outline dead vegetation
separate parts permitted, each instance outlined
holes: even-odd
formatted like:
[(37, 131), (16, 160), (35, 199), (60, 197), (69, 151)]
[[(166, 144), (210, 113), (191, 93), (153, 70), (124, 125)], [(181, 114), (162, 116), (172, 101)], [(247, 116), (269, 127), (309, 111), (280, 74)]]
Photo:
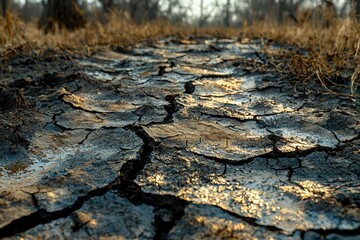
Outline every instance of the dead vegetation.
[(205, 36), (222, 37), (237, 37), (251, 39), (258, 38), (263, 39), (265, 44), (280, 44), (278, 49), (270, 48), (264, 48), (269, 57), (271, 65), (280, 71), (289, 75), (294, 81), (295, 91), (299, 85), (308, 93), (313, 91), (310, 86), (314, 82), (321, 83), (327, 93), (358, 97), (357, 88), (359, 82), (358, 77), (360, 73), (359, 57), (360, 51), (360, 25), (357, 21), (349, 19), (341, 19), (335, 20), (325, 26), (321, 22), (316, 24), (312, 21), (303, 21), (299, 23), (291, 22), (279, 25), (275, 22), (259, 22), (244, 26), (238, 29), (230, 28), (200, 28), (185, 26), (175, 26), (163, 21), (158, 21), (141, 24), (136, 24), (124, 15), (112, 13), (108, 17), (106, 23), (102, 24), (98, 21), (89, 22), (85, 28), (74, 31), (69, 31), (58, 28), (54, 34), (45, 34), (37, 28), (37, 23), (24, 24), (19, 18), (8, 14), (4, 19), (0, 19), (0, 38), (2, 62), (21, 54), (41, 53), (47, 50), (74, 52), (87, 56), (97, 49), (103, 47), (112, 47), (122, 51), (130, 49), (134, 44), (170, 36), (181, 38)]
[(36, 51), (40, 52), (49, 49), (57, 51), (76, 51), (85, 54), (96, 48), (104, 46), (117, 46), (124, 49), (130, 48), (134, 44), (156, 37), (160, 37), (175, 33), (175, 31), (169, 31), (170, 27), (164, 22), (159, 22), (140, 25), (135, 24), (125, 18), (121, 18), (114, 14), (111, 14), (106, 24), (101, 24), (97, 21), (88, 23), (86, 27), (75, 31), (71, 31), (55, 26), (56, 29), (53, 34), (46, 34), (37, 27), (37, 23), (24, 24), (22, 21), (15, 17), (10, 15), (4, 19), (1, 19), (0, 35), (1, 49), (1, 54), (3, 58), (7, 58), (23, 52), (28, 53)]
[(326, 92), (338, 95), (343, 95), (355, 97), (359, 97), (356, 91), (358, 83), (358, 76), (360, 72), (359, 64), (360, 38), (360, 24), (354, 20), (348, 19), (339, 19), (334, 21), (330, 26), (316, 25), (312, 22), (305, 22), (301, 24), (284, 24), (280, 26), (275, 24), (263, 23), (259, 23), (252, 27), (247, 27), (243, 29), (242, 34), (251, 38), (256, 37), (266, 39), (284, 46), (276, 50), (268, 51), (268, 55), (272, 60), (272, 64), (278, 66), (279, 70), (291, 75), (292, 79), (301, 84), (308, 93), (313, 91), (309, 85), (314, 81), (318, 81), (325, 88)]

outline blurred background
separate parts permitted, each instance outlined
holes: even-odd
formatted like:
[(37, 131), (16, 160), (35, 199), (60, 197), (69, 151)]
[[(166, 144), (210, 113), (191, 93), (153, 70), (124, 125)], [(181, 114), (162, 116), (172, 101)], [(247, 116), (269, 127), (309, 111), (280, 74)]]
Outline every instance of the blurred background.
[(270, 21), (278, 23), (289, 23), (300, 24), (306, 21), (320, 22), (326, 25), (330, 25), (332, 20), (336, 18), (345, 18), (360, 15), (360, 0), (318, 0), (314, 1), (302, 0), (1, 0), (2, 11), (3, 17), (8, 12), (26, 22), (36, 21), (46, 28), (51, 28), (53, 23), (51, 19), (59, 23), (63, 23), (67, 29), (78, 28), (84, 26), (86, 22), (93, 21), (107, 21), (106, 17), (110, 12), (118, 14), (127, 19), (139, 24), (158, 19), (162, 19), (174, 24), (186, 24), (199, 27), (210, 26), (238, 27), (245, 24), (250, 25), (257, 21)]

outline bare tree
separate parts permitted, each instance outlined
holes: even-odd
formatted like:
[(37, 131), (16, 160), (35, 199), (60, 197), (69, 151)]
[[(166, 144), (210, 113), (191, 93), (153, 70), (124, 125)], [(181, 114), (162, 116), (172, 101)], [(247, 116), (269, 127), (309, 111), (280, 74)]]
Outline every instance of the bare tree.
[(114, 1), (112, 0), (99, 0), (100, 4), (101, 2), (102, 7), (105, 12), (109, 12), (113, 5)]
[(284, 17), (288, 17), (289, 18), (295, 22), (298, 22), (298, 20), (296, 17), (296, 13), (300, 7), (304, 2), (304, 0), (279, 0), (278, 3), (278, 22), (282, 22), (284, 21)]
[(355, 5), (355, 14), (358, 21), (360, 20), (360, 0), (356, 0), (355, 3), (352, 4)]
[(2, 14), (4, 18), (5, 16), (7, 11), (8, 5), (8, 0), (1, 0), (2, 10)]
[(335, 5), (332, 0), (323, 0), (322, 3), (322, 11), (323, 25), (326, 27), (328, 27), (332, 25), (337, 17), (337, 13)]
[(144, 7), (146, 11), (146, 20), (152, 20), (157, 18), (160, 11), (160, 9), (159, 0), (146, 0), (144, 1), (145, 5)]
[(277, 10), (278, 14), (277, 19), (278, 22), (282, 22), (283, 20), (284, 14), (286, 10), (286, 0), (279, 0), (278, 5), (278, 12)]
[(127, 9), (130, 15), (135, 22), (140, 23), (142, 22), (156, 19), (159, 15), (161, 11), (160, 0), (129, 0)]
[(227, 0), (225, 10), (225, 17), (224, 21), (225, 19), (224, 23), (225, 21), (225, 26), (228, 27), (230, 26), (231, 17), (230, 15), (231, 1), (229, 0)]
[(248, 22), (248, 23), (252, 24), (253, 21), (259, 21), (267, 19), (267, 18), (274, 19), (276, 18), (276, 11), (278, 6), (277, 5), (275, 0), (247, 0), (245, 5), (242, 10), (241, 14), (242, 18)]
[(200, 10), (199, 23), (198, 23), (200, 27), (204, 26), (207, 21), (208, 21), (211, 16), (211, 13), (214, 11), (206, 11), (204, 4), (204, 2), (205, 1), (201, 0), (200, 5)]
[(60, 27), (60, 28), (64, 27), (67, 29), (72, 30), (80, 28), (85, 25), (85, 20), (80, 12), (80, 8), (76, 0), (48, 0), (41, 18), (40, 21), (40, 26), (43, 27), (46, 33), (50, 32), (55, 30), (56, 25)]
[(187, 4), (184, 4), (182, 0), (97, 0), (104, 12), (108, 12), (113, 9), (119, 12), (127, 13), (132, 20), (137, 23), (141, 23), (146, 21), (150, 21), (159, 18), (164, 18), (172, 22), (180, 22), (185, 20), (190, 8)]
[(28, 21), (29, 19), (29, 0), (25, 0), (25, 2), (22, 13), (21, 12), (21, 16), (23, 20)]
[(185, 5), (182, 0), (163, 0), (159, 3), (164, 7), (167, 7), (159, 14), (161, 15), (169, 21), (173, 23), (184, 22), (190, 9), (190, 6), (185, 6)]

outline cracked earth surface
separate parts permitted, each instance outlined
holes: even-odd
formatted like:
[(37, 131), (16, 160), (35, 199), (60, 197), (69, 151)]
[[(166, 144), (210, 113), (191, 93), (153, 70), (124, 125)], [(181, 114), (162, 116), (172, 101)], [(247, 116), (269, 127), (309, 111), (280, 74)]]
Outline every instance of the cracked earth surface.
[(88, 58), (52, 54), (38, 58), (23, 56), (9, 62), (11, 68), (3, 71), (3, 85), (0, 89), (1, 125), (0, 142), (0, 238), (51, 239), (93, 238), (116, 239), (169, 239), (230, 238), (241, 239), (360, 239), (360, 131), (359, 102), (355, 99), (310, 93), (295, 92), (292, 85), (274, 69), (260, 70), (249, 67), (249, 63), (259, 64), (262, 45), (258, 42), (243, 44), (236, 39), (215, 40), (209, 39), (181, 42), (166, 39), (150, 45), (140, 45), (128, 52), (100, 51)]

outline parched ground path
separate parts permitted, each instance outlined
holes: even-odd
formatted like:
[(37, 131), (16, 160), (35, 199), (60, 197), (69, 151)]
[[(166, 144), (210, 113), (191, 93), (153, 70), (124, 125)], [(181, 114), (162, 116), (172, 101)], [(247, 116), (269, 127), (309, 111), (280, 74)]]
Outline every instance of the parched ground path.
[(180, 42), (167, 39), (148, 46), (140, 45), (130, 52), (102, 51), (88, 58), (76, 58), (70, 61), (69, 56), (50, 53), (40, 58), (20, 57), (12, 61), (2, 74), (4, 87), (0, 88), (0, 128), (0, 238), (51, 239), (99, 238), (110, 239), (229, 239), (311, 239), (323, 237), (327, 239), (360, 239), (360, 104), (358, 100), (344, 97), (296, 92), (290, 82), (274, 69), (259, 71), (250, 64), (265, 64), (260, 42), (243, 44), (235, 39), (186, 41)]

